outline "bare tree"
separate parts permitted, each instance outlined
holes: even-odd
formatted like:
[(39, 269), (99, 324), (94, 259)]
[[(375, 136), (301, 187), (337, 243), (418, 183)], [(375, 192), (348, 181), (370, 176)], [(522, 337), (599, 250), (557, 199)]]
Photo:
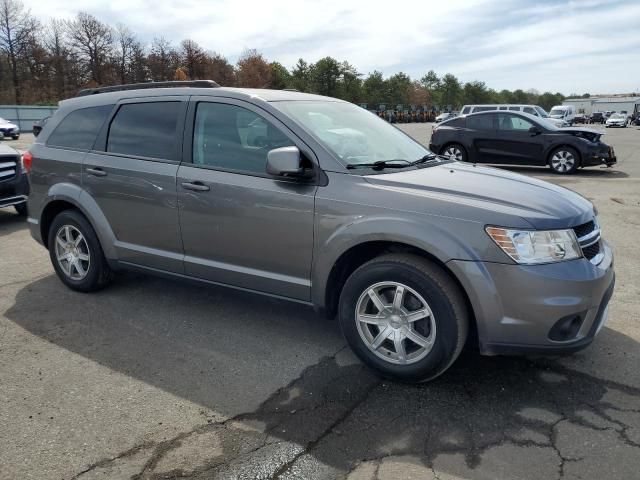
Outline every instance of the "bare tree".
[(244, 51), (237, 63), (237, 81), (239, 86), (257, 88), (265, 88), (270, 85), (271, 77), (271, 66), (258, 51), (254, 49)]
[(113, 36), (111, 27), (101, 22), (93, 16), (85, 12), (80, 12), (75, 19), (66, 22), (66, 30), (72, 46), (79, 54), (85, 65), (89, 80), (94, 82), (99, 85), (104, 83), (107, 79), (107, 70), (109, 58), (112, 56), (113, 48)]
[(31, 42), (33, 38), (33, 33), (38, 27), (38, 22), (31, 15), (30, 11), (25, 9), (21, 1), (17, 0), (0, 0), (0, 50), (6, 56), (11, 74), (15, 103), (18, 104), (22, 103), (23, 96), (20, 71), (20, 64), (25, 58)]
[(206, 79), (211, 79), (223, 86), (234, 86), (236, 83), (236, 75), (233, 67), (225, 57), (215, 52), (208, 52), (206, 61), (205, 76)]
[(147, 60), (150, 76), (153, 81), (164, 81), (172, 79), (175, 73), (175, 70), (179, 67), (180, 63), (179, 55), (168, 41), (164, 37), (154, 38)]
[(185, 67), (186, 73), (189, 79), (193, 80), (196, 79), (203, 79), (205, 76), (206, 54), (202, 48), (194, 41), (189, 39), (186, 39), (181, 42), (181, 58), (182, 66)]
[(137, 41), (132, 31), (126, 26), (122, 24), (118, 24), (116, 28), (116, 51), (115, 60), (117, 74), (120, 84), (124, 84), (131, 80), (131, 67), (134, 51), (136, 47)]

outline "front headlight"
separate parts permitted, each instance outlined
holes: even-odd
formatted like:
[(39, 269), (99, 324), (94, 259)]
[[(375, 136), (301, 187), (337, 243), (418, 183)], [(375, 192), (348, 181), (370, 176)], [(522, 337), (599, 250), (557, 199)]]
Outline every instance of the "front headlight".
[(495, 243), (511, 258), (519, 264), (536, 264), (556, 262), (574, 259), (582, 257), (582, 252), (573, 229), (563, 230), (535, 231), (523, 230), (516, 230), (497, 227), (486, 227), (486, 231)]

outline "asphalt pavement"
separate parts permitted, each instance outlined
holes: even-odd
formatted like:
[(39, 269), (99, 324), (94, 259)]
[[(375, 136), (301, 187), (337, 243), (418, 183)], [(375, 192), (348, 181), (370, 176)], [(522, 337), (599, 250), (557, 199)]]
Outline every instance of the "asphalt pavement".
[[(617, 281), (608, 324), (589, 348), (572, 356), (544, 358), (482, 357), (466, 351), (447, 373), (430, 384), (411, 386), (382, 380), (363, 367), (345, 346), (336, 323), (319, 318), (307, 307), (217, 287), (183, 283), (135, 274), (120, 275), (110, 287), (94, 295), (68, 291), (54, 275), (47, 252), (30, 238), (24, 222), (8, 208), (0, 212), (0, 479), (144, 479), (151, 478), (238, 479), (496, 479), (633, 479), (640, 470), (640, 270), (637, 244), (640, 233), (640, 128), (608, 130), (604, 139), (615, 147), (620, 162), (615, 169), (592, 168), (564, 178), (539, 168), (512, 169), (569, 187), (593, 200), (599, 209), (604, 236), (615, 248)], [(408, 124), (400, 128), (427, 144), (431, 124)], [(25, 134), (14, 146), (26, 148), (31, 138)]]

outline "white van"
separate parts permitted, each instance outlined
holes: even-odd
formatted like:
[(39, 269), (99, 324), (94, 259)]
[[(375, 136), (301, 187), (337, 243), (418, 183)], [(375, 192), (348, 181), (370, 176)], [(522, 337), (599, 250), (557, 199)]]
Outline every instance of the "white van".
[(549, 113), (550, 118), (558, 120), (562, 120), (568, 124), (568, 125), (572, 125), (575, 119), (575, 107), (572, 105), (560, 105), (558, 106), (554, 106)]
[(530, 114), (544, 119), (559, 127), (567, 126), (564, 120), (551, 118), (544, 109), (536, 105), (512, 104), (485, 104), (481, 105), (464, 105), (460, 113), (463, 115), (485, 111), (497, 110), (506, 111), (518, 111)]

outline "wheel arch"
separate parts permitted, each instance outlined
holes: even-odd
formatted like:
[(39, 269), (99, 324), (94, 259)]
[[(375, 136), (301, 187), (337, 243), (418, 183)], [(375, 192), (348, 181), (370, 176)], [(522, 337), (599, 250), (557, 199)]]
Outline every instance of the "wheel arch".
[(565, 142), (558, 145), (554, 145), (549, 148), (546, 155), (546, 164), (549, 165), (551, 164), (551, 158), (553, 153), (559, 149), (564, 148), (570, 148), (576, 152), (578, 157), (578, 167), (583, 167), (583, 160), (582, 153), (579, 148), (569, 142)]
[(325, 284), (322, 312), (329, 318), (334, 318), (337, 312), (340, 294), (347, 279), (358, 267), (378, 256), (389, 253), (402, 253), (411, 254), (429, 261), (435, 264), (445, 272), (459, 288), (470, 315), (470, 325), (469, 338), (471, 342), (477, 343), (477, 325), (473, 305), (462, 283), (455, 274), (442, 259), (427, 250), (405, 242), (388, 240), (369, 240), (352, 246), (341, 254), (332, 266)]
[(60, 212), (70, 209), (74, 209), (80, 212), (86, 218), (93, 228), (97, 235), (106, 258), (111, 259), (116, 259), (115, 245), (115, 236), (105, 216), (93, 198), (77, 185), (69, 184), (55, 184), (48, 193), (47, 199), (40, 214), (39, 222), (40, 232), (43, 244), (47, 248), (49, 229), (53, 220)]

